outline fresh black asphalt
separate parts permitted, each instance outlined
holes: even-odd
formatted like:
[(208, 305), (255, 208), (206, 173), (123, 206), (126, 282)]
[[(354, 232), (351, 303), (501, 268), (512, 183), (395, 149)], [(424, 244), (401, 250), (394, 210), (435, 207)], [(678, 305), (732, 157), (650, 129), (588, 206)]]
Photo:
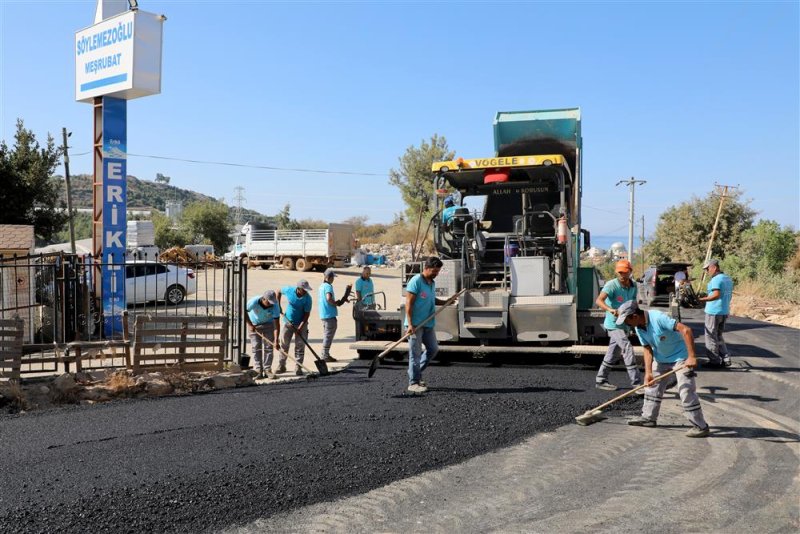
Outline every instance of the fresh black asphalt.
[[(482, 362), (430, 367), (424, 375), (432, 391), (422, 397), (405, 396), (406, 373), (403, 364), (382, 367), (372, 379), (366, 379), (367, 362), (358, 362), (342, 373), (319, 379), (262, 387), (253, 387), (194, 396), (117, 402), (104, 405), (67, 407), (46, 412), (0, 417), (0, 532), (192, 532), (216, 530), (313, 503), (361, 493), (399, 479), (444, 466), (518, 442), (527, 436), (573, 422), (575, 416), (614, 396), (593, 387), (596, 366), (568, 361), (560, 364), (490, 366)], [(637, 401), (621, 402), (617, 409), (632, 410)], [(616, 372), (614, 378), (624, 383), (624, 373)]]

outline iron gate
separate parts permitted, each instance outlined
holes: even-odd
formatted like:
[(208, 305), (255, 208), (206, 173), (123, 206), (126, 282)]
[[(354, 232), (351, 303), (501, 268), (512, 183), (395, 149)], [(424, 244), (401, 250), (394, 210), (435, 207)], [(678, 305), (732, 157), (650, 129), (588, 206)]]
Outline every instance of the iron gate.
[[(164, 262), (144, 257), (131, 260), (103, 264), (94, 260), (91, 255), (54, 254), (6, 258), (0, 258), (0, 318), (22, 318), (25, 326), (23, 372), (56, 372), (57, 366), (51, 361), (37, 364), (37, 360), (52, 360), (53, 353), (57, 352), (73, 341), (99, 341), (123, 338), (121, 330), (109, 331), (102, 326), (107, 323), (93, 282), (99, 266), (112, 265), (125, 273), (127, 309), (131, 326), (139, 313), (150, 317), (191, 315), (196, 316), (224, 316), (228, 318), (228, 332), (224, 358), (229, 361), (238, 361), (247, 339), (242, 318), (247, 292), (247, 269), (240, 259)], [(86, 368), (115, 366), (107, 363), (87, 362)], [(120, 314), (123, 310), (112, 309), (111, 314)]]

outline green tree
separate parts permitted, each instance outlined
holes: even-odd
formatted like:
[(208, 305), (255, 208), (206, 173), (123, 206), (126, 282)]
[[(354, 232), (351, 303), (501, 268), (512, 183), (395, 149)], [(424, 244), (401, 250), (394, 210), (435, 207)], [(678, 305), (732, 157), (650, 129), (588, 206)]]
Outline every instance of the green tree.
[[(92, 215), (87, 213), (74, 212), (73, 217), (76, 240), (87, 239), (92, 237)], [(68, 223), (67, 220), (57, 232), (53, 234), (52, 241), (54, 243), (64, 243), (69, 242), (70, 238)]]
[(41, 147), (32, 131), (25, 129), (22, 119), (18, 119), (14, 146), (9, 148), (4, 141), (0, 141), (0, 203), (1, 208), (0, 223), (34, 225), (37, 239), (41, 242), (48, 242), (63, 225), (67, 218), (64, 201), (60, 194), (59, 180), (53, 177), (54, 172), (60, 161), (61, 151), (55, 146), (53, 137), (48, 134), (46, 146)]
[(784, 228), (775, 221), (767, 220), (761, 220), (754, 227), (743, 232), (734, 252), (726, 258), (724, 265), (731, 275), (739, 279), (757, 279), (760, 274), (777, 274), (783, 272), (789, 262), (797, 251), (797, 234), (790, 228)]
[[(645, 246), (645, 251), (652, 264), (667, 261), (682, 261), (700, 263), (704, 260), (710, 236), (718, 209), (720, 200), (720, 195), (710, 194), (704, 198), (694, 197), (691, 200), (670, 208), (661, 214), (654, 236)], [(712, 257), (723, 259), (728, 253), (733, 253), (743, 233), (752, 227), (756, 213), (749, 205), (749, 201), (742, 201), (740, 192), (736, 192), (725, 199), (712, 249)]]
[(278, 229), (298, 229), (298, 222), (292, 219), (290, 213), (290, 205), (291, 204), (287, 203), (278, 214), (275, 215), (274, 219)]
[(228, 207), (222, 203), (211, 201), (193, 203), (185, 208), (181, 220), (183, 229), (192, 242), (202, 241), (213, 245), (216, 253), (220, 255), (229, 249), (233, 242), (231, 235), (231, 227), (228, 220)]
[(151, 217), (154, 226), (155, 242), (156, 246), (163, 250), (175, 246), (184, 247), (188, 242), (187, 236), (180, 228), (175, 226), (172, 220), (159, 212), (153, 211)]
[(430, 219), (433, 195), (433, 188), (431, 167), (434, 162), (452, 160), (456, 153), (450, 150), (445, 137), (434, 134), (429, 141), (422, 140), (419, 147), (410, 146), (399, 160), (399, 169), (391, 169), (389, 173), (389, 183), (399, 189), (406, 206), (406, 211), (409, 220), (416, 222), (422, 210), (424, 220)]

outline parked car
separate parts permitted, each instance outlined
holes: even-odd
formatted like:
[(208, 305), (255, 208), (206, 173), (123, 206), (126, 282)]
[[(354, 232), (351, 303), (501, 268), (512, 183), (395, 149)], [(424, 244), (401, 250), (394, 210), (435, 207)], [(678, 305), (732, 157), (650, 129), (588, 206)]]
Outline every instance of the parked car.
[(178, 305), (185, 299), (186, 295), (196, 293), (196, 281), (194, 271), (190, 269), (157, 262), (137, 262), (126, 263), (126, 299), (128, 305), (139, 304), (156, 301), (163, 301), (171, 305)]
[(675, 292), (675, 277), (676, 273), (681, 272), (687, 273), (691, 264), (687, 263), (673, 262), (652, 266), (645, 271), (643, 277), (637, 280), (638, 298), (639, 303), (649, 306), (664, 305), (669, 306), (670, 296)]

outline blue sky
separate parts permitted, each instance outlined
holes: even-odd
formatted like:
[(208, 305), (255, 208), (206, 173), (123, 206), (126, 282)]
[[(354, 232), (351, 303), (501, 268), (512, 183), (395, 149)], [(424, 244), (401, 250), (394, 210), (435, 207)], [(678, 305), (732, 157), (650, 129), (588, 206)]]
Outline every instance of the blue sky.
[[(492, 122), (495, 111), (582, 107), (584, 146), (584, 225), (595, 235), (627, 235), (627, 191), (613, 184), (632, 176), (649, 182), (637, 190), (637, 219), (644, 214), (649, 235), (663, 209), (712, 190), (715, 182), (740, 185), (761, 216), (798, 228), (800, 196), (799, 3), (549, 3), (228, 2), (140, 0), (140, 9), (165, 14), (162, 93), (128, 103), (128, 149), (129, 153), (280, 167), (371, 173), (379, 176), (285, 172), (187, 163), (129, 156), (128, 173), (149, 180), (159, 172), (172, 177), (172, 184), (231, 200), (236, 186), (245, 187), (246, 207), (270, 214), (291, 202), (293, 217), (335, 220), (366, 214), (371, 222), (388, 222), (404, 205), (385, 175), (407, 148), (434, 133), (443, 134), (460, 157), (482, 157), (493, 153)], [(10, 142), (18, 116), (40, 137), (70, 128), (72, 153), (88, 152), (92, 141), (91, 106), (74, 102), (73, 35), (93, 22), (94, 2), (0, 0), (0, 137)], [(72, 173), (92, 172), (89, 154), (72, 158)]]

